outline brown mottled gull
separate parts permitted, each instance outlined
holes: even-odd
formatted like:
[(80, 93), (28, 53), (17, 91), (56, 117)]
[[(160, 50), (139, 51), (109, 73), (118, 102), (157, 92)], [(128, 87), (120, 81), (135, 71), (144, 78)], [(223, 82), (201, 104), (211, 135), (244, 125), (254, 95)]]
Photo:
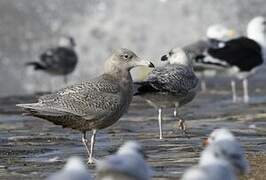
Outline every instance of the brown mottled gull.
[[(199, 88), (199, 80), (194, 73), (192, 63), (192, 56), (191, 52), (186, 51), (180, 48), (175, 48), (170, 51), (169, 55), (165, 55), (160, 59), (163, 61), (169, 60), (169, 63), (164, 66), (156, 68), (150, 73), (145, 81), (139, 82), (134, 83), (136, 91), (134, 95), (139, 95), (145, 99), (150, 104), (157, 109), (159, 114), (158, 116), (160, 135), (160, 139), (162, 139), (162, 108), (173, 107), (178, 108), (188, 103), (193, 100), (196, 95)], [(179, 118), (179, 127), (184, 133), (185, 131), (184, 120), (181, 118)]]
[[(42, 96), (37, 103), (25, 104), (20, 104), (16, 105), (26, 109), (29, 113), (31, 115), (45, 119), (54, 123), (55, 124), (81, 131), (83, 134), (82, 140), (89, 155), (89, 163), (93, 163), (93, 147), (94, 147), (96, 131), (110, 126), (116, 122), (127, 110), (132, 99), (133, 93), (133, 89), (132, 91), (133, 84), (130, 72), (131, 69), (137, 66), (145, 66), (154, 67), (152, 63), (141, 59), (133, 52), (127, 49), (122, 48), (117, 50), (106, 60), (104, 68), (104, 74), (91, 80), (83, 82), (79, 84), (64, 88), (52, 94)], [(92, 131), (91, 143), (89, 148), (86, 136), (86, 131)]]

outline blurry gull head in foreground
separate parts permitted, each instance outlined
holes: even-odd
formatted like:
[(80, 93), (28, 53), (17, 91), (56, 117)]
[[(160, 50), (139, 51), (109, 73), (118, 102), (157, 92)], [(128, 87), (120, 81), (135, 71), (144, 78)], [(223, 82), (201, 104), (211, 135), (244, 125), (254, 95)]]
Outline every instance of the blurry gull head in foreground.
[(97, 177), (98, 180), (133, 180), (149, 180), (151, 177), (151, 170), (144, 160), (143, 151), (142, 147), (136, 142), (134, 141), (129, 141), (119, 148), (119, 149), (116, 154), (110, 156), (102, 160), (96, 161), (96, 165)]
[(208, 139), (208, 142), (209, 146), (203, 151), (201, 155), (200, 164), (204, 164), (209, 162), (207, 161), (213, 161), (213, 159), (222, 159), (228, 161), (236, 171), (238, 173), (243, 174), (248, 172), (249, 170), (249, 164), (245, 157), (245, 153), (244, 150), (241, 145), (231, 132), (227, 129), (221, 128), (222, 129), (217, 129), (213, 131)]
[(90, 180), (92, 179), (88, 169), (81, 159), (77, 157), (70, 157), (67, 161), (66, 166), (65, 164), (64, 168), (47, 178), (47, 180)]

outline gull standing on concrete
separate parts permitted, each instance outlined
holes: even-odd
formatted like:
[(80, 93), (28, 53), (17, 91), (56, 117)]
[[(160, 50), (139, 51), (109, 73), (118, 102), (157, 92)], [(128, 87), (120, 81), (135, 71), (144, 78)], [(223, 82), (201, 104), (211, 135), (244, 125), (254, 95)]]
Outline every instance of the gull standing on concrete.
[[(192, 101), (196, 95), (199, 89), (199, 80), (194, 73), (193, 69), (192, 54), (180, 48), (175, 48), (170, 51), (168, 55), (162, 56), (161, 60), (170, 62), (164, 66), (156, 68), (149, 74), (145, 81), (139, 82), (134, 83), (136, 91), (134, 95), (139, 95), (144, 98), (147, 102), (158, 110), (158, 119), (159, 125), (160, 139), (164, 138), (163, 137), (162, 128), (162, 108), (173, 107), (176, 109)], [(184, 119), (179, 117), (179, 123), (178, 127), (185, 133), (186, 129), (184, 122)], [(175, 110), (175, 116), (177, 113)]]
[[(208, 150), (205, 151), (213, 151), (226, 160), (232, 165), (238, 174), (244, 174), (248, 172), (249, 170), (249, 164), (245, 157), (245, 153), (244, 150), (239, 142), (236, 138), (228, 129), (224, 128), (220, 128), (213, 131), (210, 135), (206, 141), (207, 147)], [(205, 160), (203, 160), (199, 162), (203, 162)]]
[[(126, 112), (133, 97), (133, 84), (130, 72), (131, 69), (137, 66), (142, 66), (155, 67), (150, 61), (142, 60), (133, 52), (127, 49), (122, 48), (115, 51), (106, 61), (104, 67), (104, 74), (91, 80), (85, 81), (81, 83), (64, 88), (52, 94), (41, 96), (37, 103), (25, 104), (18, 104), (17, 106), (21, 107), (27, 110), (28, 114), (37, 117), (42, 118), (61, 126), (78, 130), (82, 133), (82, 141), (84, 144), (89, 155), (89, 163), (93, 163), (93, 151), (97, 129), (98, 130), (109, 127), (117, 121)], [(86, 132), (88, 131), (92, 131), (91, 142), (89, 148)]]
[(70, 157), (67, 161), (67, 162), (63, 169), (55, 173), (46, 179), (47, 180), (90, 180), (92, 179), (88, 169), (81, 159), (77, 157)]
[(45, 72), (51, 75), (59, 75), (64, 76), (64, 81), (66, 85), (67, 83), (67, 76), (74, 71), (78, 61), (78, 57), (74, 49), (76, 44), (75, 43), (74, 39), (72, 37), (64, 36), (60, 38), (58, 45), (58, 47), (48, 49), (43, 53), (39, 56), (40, 61), (32, 62), (27, 62), (26, 65), (29, 66), (33, 66), (35, 71), (36, 70), (40, 70)]
[(138, 143), (133, 141), (128, 141), (130, 142), (126, 142), (123, 146), (121, 146), (117, 153), (106, 158), (102, 160), (97, 160), (96, 163), (97, 180), (147, 180), (151, 179), (151, 170), (149, 166), (147, 164), (144, 159), (145, 155), (142, 148)]

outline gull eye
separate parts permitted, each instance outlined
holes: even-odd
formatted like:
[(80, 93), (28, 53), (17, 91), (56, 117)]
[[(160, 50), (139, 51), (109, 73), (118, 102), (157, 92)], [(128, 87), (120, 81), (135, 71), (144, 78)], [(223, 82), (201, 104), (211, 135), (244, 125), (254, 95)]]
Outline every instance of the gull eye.
[(169, 53), (170, 56), (174, 54), (173, 53), (171, 50)]
[(123, 56), (125, 57), (123, 58), (128, 59), (129, 56), (127, 54)]

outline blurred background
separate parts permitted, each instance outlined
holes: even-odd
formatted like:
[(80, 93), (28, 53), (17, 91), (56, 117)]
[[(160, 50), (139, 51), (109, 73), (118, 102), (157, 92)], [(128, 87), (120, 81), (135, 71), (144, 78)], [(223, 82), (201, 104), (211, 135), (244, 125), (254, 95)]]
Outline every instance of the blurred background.
[(35, 72), (30, 68), (25, 67), (25, 62), (30, 61), (37, 60), (40, 54), (46, 49), (55, 45), (61, 35), (71, 35), (76, 41), (77, 45), (76, 49), (79, 56), (79, 62), (77, 68), (70, 77), (70, 84), (94, 77), (98, 75), (102, 72), (102, 66), (104, 61), (114, 48), (125, 47), (133, 50), (141, 57), (149, 58), (156, 63), (159, 63), (159, 58), (172, 47), (185, 45), (204, 37), (206, 30), (209, 25), (220, 23), (235, 29), (241, 34), (245, 34), (246, 26), (249, 20), (254, 17), (259, 15), (266, 16), (266, 4), (265, 0), (197, 0), (122, 0), (37, 0), (0, 0), (0, 96), (5, 96), (12, 95), (33, 93), (35, 91), (46, 91), (51, 78), (54, 80), (57, 88), (64, 86), (63, 82), (61, 77), (53, 77), (41, 72)]

